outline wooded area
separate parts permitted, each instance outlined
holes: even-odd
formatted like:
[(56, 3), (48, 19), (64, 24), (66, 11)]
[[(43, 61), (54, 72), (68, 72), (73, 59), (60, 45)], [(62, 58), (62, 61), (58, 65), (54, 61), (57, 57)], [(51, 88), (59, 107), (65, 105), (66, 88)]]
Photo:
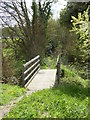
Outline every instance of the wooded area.
[[(2, 81), (6, 84), (7, 83), (20, 86), (22, 81), (22, 69), (23, 71), (23, 79), (27, 80), (28, 78), (32, 76), (34, 71), (35, 72), (32, 68), (32, 66), (36, 68), (35, 69), (42, 68), (46, 68), (53, 69), (57, 68), (59, 72), (57, 72), (58, 75), (58, 83), (63, 86), (60, 88), (61, 92), (62, 91), (73, 96), (72, 94), (77, 94), (72, 92), (68, 91), (68, 88), (75, 92), (75, 89), (79, 94), (79, 89), (84, 91), (85, 95), (80, 94), (85, 97), (85, 103), (86, 105), (87, 89), (88, 87), (84, 89), (84, 84), (86, 87), (89, 79), (90, 67), (90, 2), (67, 2), (67, 5), (61, 10), (59, 14), (59, 18), (55, 19), (53, 18), (52, 5), (58, 2), (56, 1), (58, 0), (37, 0), (39, 1), (32, 0), (30, 7), (28, 8), (25, 0), (21, 0), (19, 1), (15, 0), (7, 1), (9, 2), (2, 0), (4, 1), (0, 1), (0, 18), (2, 22), (2, 43), (3, 47), (2, 58), (2, 76), (0, 75), (2, 77)], [(40, 61), (39, 58), (32, 64), (27, 61), (29, 61), (37, 55), (40, 55)], [(73, 115), (74, 117), (78, 116), (78, 114), (82, 117), (83, 115), (84, 117), (89, 115), (86, 115), (86, 108), (85, 111), (85, 116), (84, 112), (79, 114), (79, 111), (77, 114), (73, 112), (76, 116)], [(67, 111), (67, 115), (62, 113), (62, 116), (67, 117), (73, 116), (70, 114)], [(56, 66), (57, 57), (59, 55), (59, 59), (57, 64), (59, 64), (60, 65)], [(27, 76), (28, 71), (32, 71), (31, 74), (30, 72)], [(67, 87), (64, 90), (63, 85)], [(58, 87), (54, 90), (59, 90), (59, 88)], [(55, 116), (60, 116), (58, 112), (58, 115), (55, 114)], [(53, 111), (52, 113), (48, 114), (52, 116)], [(69, 84), (73, 86), (71, 88)], [(77, 86), (80, 85), (80, 88)], [(61, 80), (60, 82), (59, 80), (60, 78)], [(33, 113), (31, 117), (34, 115)], [(42, 115), (40, 114), (40, 116), (44, 116)], [(39, 118), (39, 115), (35, 115), (38, 116)], [(75, 82), (75, 87), (74, 85)], [(56, 103), (55, 104), (57, 107)]]
[[(1, 16), (3, 30), (2, 28), (3, 42), (3, 75), (6, 77), (10, 76), (9, 74), (13, 74), (10, 71), (7, 76), (6, 74), (7, 74), (6, 70), (10, 63), (10, 61), (16, 60), (17, 61), (21, 61), (24, 63), (28, 61), (32, 58), (39, 54), (40, 55), (42, 60), (41, 61), (43, 65), (43, 58), (50, 56), (57, 56), (59, 53), (61, 56), (61, 61), (65, 64), (69, 64), (73, 65), (77, 69), (81, 76), (82, 77), (86, 79), (88, 75), (88, 64), (90, 61), (90, 51), (89, 47), (90, 45), (88, 28), (89, 30), (89, 15), (90, 17), (89, 3), (87, 2), (83, 3), (72, 3), (68, 2), (66, 7), (60, 12), (60, 18), (56, 20), (52, 19), (51, 6), (54, 1), (48, 1), (48, 0), (43, 2), (43, 3), (39, 1), (38, 3), (34, 2), (32, 2), (32, 7), (31, 5), (32, 12), (27, 8), (26, 3), (25, 1), (18, 2), (14, 1), (10, 2), (1, 2), (0, 9), (2, 13), (2, 18)], [(20, 72), (19, 76), (22, 73)]]

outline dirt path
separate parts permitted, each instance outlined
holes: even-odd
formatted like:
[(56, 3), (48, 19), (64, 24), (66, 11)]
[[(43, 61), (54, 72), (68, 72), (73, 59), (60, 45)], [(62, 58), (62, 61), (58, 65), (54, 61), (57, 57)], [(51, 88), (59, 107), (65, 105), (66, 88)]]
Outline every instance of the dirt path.
[[(9, 103), (6, 105), (1, 107), (0, 110), (0, 120), (3, 118), (4, 118), (4, 116), (8, 115), (9, 112), (12, 107), (16, 105), (16, 103), (17, 103), (24, 97), (22, 96), (21, 96), (15, 100), (13, 100)], [(30, 95), (32, 92), (36, 92), (34, 91), (27, 91), (26, 96)]]

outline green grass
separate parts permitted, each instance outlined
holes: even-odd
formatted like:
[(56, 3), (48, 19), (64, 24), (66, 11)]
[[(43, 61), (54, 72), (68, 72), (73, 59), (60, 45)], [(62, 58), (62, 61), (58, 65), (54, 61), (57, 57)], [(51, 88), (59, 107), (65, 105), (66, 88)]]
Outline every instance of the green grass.
[(64, 78), (61, 79), (63, 80), (67, 83), (73, 83), (77, 85), (81, 85), (85, 87), (88, 86), (88, 79), (85, 79), (85, 80), (79, 76), (78, 72), (73, 68), (73, 69), (69, 66), (67, 66), (67, 67), (61, 64), (61, 71), (63, 69), (65, 74)]
[(20, 96), (25, 94), (26, 90), (23, 88), (18, 87), (20, 86), (6, 84), (0, 84), (0, 106), (2, 106), (6, 104), (12, 100), (15, 99)]
[(44, 90), (36, 92), (37, 93), (31, 93), (33, 94), (28, 97), (24, 96), (24, 98), (11, 110), (6, 118), (26, 118), (24, 119), (33, 118), (86, 118), (87, 120), (88, 116), (88, 83), (87, 79), (86, 81), (84, 80), (80, 77), (78, 75), (75, 71), (76, 70), (71, 70), (62, 65), (61, 67), (65, 70), (65, 77), (61, 79), (61, 83), (60, 86), (49, 89)]

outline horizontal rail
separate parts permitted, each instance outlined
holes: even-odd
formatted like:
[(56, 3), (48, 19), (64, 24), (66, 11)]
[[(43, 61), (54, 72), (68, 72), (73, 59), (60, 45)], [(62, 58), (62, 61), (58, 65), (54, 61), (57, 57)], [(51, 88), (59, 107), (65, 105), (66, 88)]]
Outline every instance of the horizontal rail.
[(25, 87), (27, 87), (31, 81), (33, 79), (40, 69), (40, 67), (35, 73), (29, 80), (25, 85)]
[(37, 56), (25, 64), (22, 65), (25, 67), (27, 66), (36, 60), (40, 58), (39, 54), (38, 56)]
[(35, 63), (29, 68), (24, 72), (24, 74), (28, 73), (32, 68), (40, 62), (40, 60), (39, 60)]
[(23, 76), (21, 85), (24, 86), (28, 83), (30, 82), (28, 81), (32, 81), (31, 80), (36, 73), (37, 73), (40, 68), (40, 56), (39, 55), (37, 56), (28, 62), (24, 64), (23, 65), (23, 71), (22, 76), (23, 74), (22, 78)]
[(39, 63), (38, 66), (34, 68), (30, 74), (28, 74), (28, 76), (23, 80), (26, 81), (32, 74), (40, 65)]

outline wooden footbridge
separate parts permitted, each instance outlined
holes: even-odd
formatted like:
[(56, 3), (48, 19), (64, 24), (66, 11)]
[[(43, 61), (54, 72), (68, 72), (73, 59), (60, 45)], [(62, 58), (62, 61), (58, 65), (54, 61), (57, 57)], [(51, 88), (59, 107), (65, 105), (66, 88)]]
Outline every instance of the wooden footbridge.
[(52, 87), (56, 84), (55, 83), (59, 84), (60, 72), (60, 56), (58, 56), (56, 65), (56, 69), (40, 69), (40, 57), (39, 55), (37, 56), (28, 62), (24, 64), (23, 65), (23, 73), (22, 86), (23, 86), (30, 90), (35, 91), (44, 89)]

